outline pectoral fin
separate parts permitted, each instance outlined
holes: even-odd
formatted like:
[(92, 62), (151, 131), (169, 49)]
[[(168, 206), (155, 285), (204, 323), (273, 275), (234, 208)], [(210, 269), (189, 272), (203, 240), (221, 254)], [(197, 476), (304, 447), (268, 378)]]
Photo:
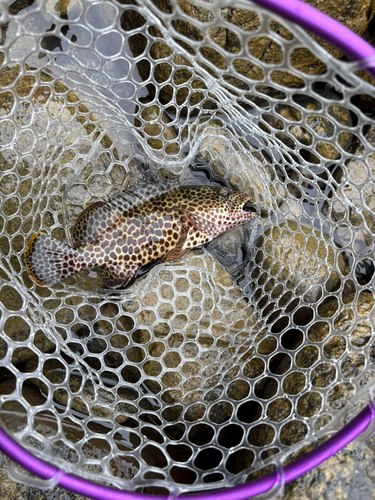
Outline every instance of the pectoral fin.
[[(212, 223), (188, 211), (184, 210), (179, 212), (179, 220), (182, 226), (179, 239), (175, 247), (168, 253), (163, 258), (164, 261), (174, 261), (186, 252), (190, 248), (207, 242), (211, 240), (213, 235), (217, 235), (217, 227)], [(194, 237), (194, 245), (190, 244), (186, 244), (188, 239)]]
[(200, 217), (196, 214), (189, 212), (189, 216), (196, 230), (206, 235), (211, 236), (219, 234), (218, 226), (216, 224), (201, 217)]
[(187, 225), (182, 228), (182, 232), (179, 240), (174, 248), (164, 256), (163, 260), (166, 261), (173, 261), (175, 260), (188, 250), (183, 248), (185, 243), (186, 242), (188, 233), (190, 229)]

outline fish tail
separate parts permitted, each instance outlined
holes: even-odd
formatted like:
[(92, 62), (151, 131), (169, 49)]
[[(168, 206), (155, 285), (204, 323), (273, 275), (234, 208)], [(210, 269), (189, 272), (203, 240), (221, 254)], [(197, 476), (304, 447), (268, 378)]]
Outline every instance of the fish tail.
[(25, 253), (25, 262), (30, 278), (40, 286), (45, 287), (51, 286), (65, 279), (78, 271), (77, 264), (76, 251), (66, 244), (44, 233), (37, 233), (30, 240)]

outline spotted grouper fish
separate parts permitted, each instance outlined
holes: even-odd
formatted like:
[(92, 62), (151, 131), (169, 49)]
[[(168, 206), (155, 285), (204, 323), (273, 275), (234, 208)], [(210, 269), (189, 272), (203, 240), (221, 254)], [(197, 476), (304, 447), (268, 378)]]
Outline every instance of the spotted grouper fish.
[(173, 261), (190, 249), (208, 242), (229, 229), (247, 222), (259, 216), (256, 212), (248, 210), (249, 196), (220, 187), (200, 186), (182, 186), (160, 194), (160, 190), (151, 188), (135, 195), (122, 191), (112, 196), (109, 200), (92, 204), (81, 213), (73, 229), (73, 247), (43, 233), (38, 233), (32, 236), (25, 253), (25, 261), (30, 278), (40, 286), (49, 287), (84, 269), (103, 266), (102, 281), (104, 285), (113, 288), (123, 287), (136, 276), (141, 267), (158, 260)]

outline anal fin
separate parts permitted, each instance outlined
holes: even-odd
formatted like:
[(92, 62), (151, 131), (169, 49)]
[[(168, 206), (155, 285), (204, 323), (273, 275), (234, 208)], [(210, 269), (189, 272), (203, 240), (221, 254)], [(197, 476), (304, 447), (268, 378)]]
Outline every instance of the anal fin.
[(117, 288), (125, 286), (136, 276), (140, 267), (139, 266), (129, 267), (124, 267), (120, 265), (111, 265), (104, 268), (101, 275), (103, 284), (104, 285), (111, 288)]

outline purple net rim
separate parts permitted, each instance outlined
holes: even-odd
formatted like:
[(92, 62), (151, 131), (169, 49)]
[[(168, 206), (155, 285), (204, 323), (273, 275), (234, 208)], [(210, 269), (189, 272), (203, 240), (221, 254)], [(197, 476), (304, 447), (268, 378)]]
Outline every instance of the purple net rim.
[[(255, 3), (317, 35), (333, 45), (340, 50), (375, 78), (375, 49), (360, 37), (338, 22), (312, 7), (298, 0), (251, 0)], [(76, 493), (98, 500), (110, 498), (112, 500), (146, 500), (150, 495), (122, 491), (91, 482), (60, 470), (36, 457), (13, 440), (4, 430), (0, 429), (0, 450), (17, 463), (46, 482), (51, 482), (51, 486), (56, 485)], [(373, 404), (369, 404), (361, 413), (342, 429), (315, 450), (308, 453), (301, 458), (283, 468), (282, 473), (282, 481), (286, 483), (294, 480), (332, 456), (365, 431), (375, 419), (375, 410)], [(273, 472), (261, 478), (245, 484), (231, 488), (206, 492), (181, 495), (184, 500), (243, 500), (269, 491), (280, 483), (280, 472)], [(167, 500), (171, 497), (151, 495), (161, 500)]]
[[(181, 494), (181, 499), (186, 500), (244, 500), (269, 491), (273, 488), (292, 481), (314, 468), (335, 454), (365, 431), (375, 419), (375, 406), (371, 403), (343, 428), (316, 449), (306, 454), (301, 458), (286, 466), (282, 470), (282, 483), (279, 471), (275, 471), (261, 478), (248, 483), (226, 489), (215, 490), (207, 492), (186, 494)], [(118, 500), (145, 500), (152, 497), (158, 500), (169, 500), (169, 496), (143, 494), (123, 491), (98, 484), (64, 472), (56, 467), (49, 464), (36, 457), (13, 440), (4, 430), (0, 428), (0, 450), (12, 460), (53, 486), (59, 486), (75, 493), (99, 500), (105, 499)]]

